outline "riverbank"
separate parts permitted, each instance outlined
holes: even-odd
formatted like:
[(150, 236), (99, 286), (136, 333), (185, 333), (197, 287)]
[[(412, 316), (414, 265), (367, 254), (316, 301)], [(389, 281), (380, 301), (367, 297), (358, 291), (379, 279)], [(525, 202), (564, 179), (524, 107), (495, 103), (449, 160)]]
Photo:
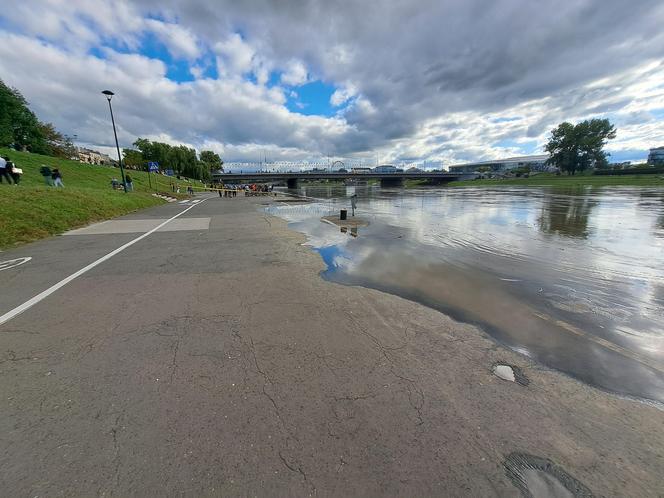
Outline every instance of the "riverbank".
[[(260, 210), (273, 200), (258, 198), (226, 199), (212, 196), (184, 213), (178, 224), (209, 218), (209, 228), (154, 233), (65, 287), (29, 311), (0, 327), (2, 360), (0, 426), (4, 441), (0, 464), (6, 470), (3, 488), (10, 495), (179, 495), (468, 496), (519, 496), (519, 479), (533, 487), (546, 481), (545, 471), (570, 486), (578, 482), (598, 496), (656, 496), (662, 493), (664, 412), (652, 406), (612, 396), (537, 365), (525, 357), (501, 347), (476, 328), (408, 300), (374, 290), (328, 282), (318, 275), (326, 267), (318, 254), (303, 246), (304, 236), (289, 229), (285, 222)], [(96, 257), (74, 250), (81, 245), (102, 255), (135, 235), (90, 235), (52, 238), (8, 252), (7, 257), (64, 258), (62, 263), (47, 262), (52, 272), (72, 271)], [(21, 266), (20, 280), (2, 271), (3, 288), (30, 296), (40, 289), (23, 289), (36, 279), (55, 278), (37, 264)], [(179, 211), (173, 204), (134, 214), (131, 218), (164, 219)], [(498, 362), (518, 366), (516, 382), (504, 381), (492, 372)], [(42, 333), (47, 316), (50, 330)]]
[[(162, 199), (152, 196), (155, 191), (170, 192), (170, 186), (164, 178), (153, 174), (151, 178), (144, 172), (128, 170), (133, 181), (134, 191), (127, 195), (111, 188), (111, 179), (121, 179), (119, 168), (94, 165), (58, 158), (0, 148), (0, 156), (9, 156), (23, 171), (19, 185), (0, 184), (0, 249), (36, 240), (93, 222), (105, 220), (134, 211), (163, 203)], [(47, 187), (39, 171), (43, 164), (61, 171), (65, 188)]]
[(583, 174), (573, 175), (561, 175), (557, 176), (553, 174), (543, 173), (524, 178), (484, 179), (449, 182), (448, 186), (453, 187), (482, 186), (499, 186), (503, 185), (516, 186), (538, 186), (571, 187), (589, 186), (598, 187), (623, 186), (648, 187), (664, 187), (664, 175), (660, 174), (646, 175), (622, 175), (616, 176)]

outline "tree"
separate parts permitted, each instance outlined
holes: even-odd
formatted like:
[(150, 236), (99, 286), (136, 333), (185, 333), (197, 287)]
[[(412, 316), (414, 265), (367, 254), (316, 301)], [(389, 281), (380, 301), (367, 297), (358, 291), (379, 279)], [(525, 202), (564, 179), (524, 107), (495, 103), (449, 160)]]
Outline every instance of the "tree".
[(616, 134), (615, 127), (606, 119), (591, 119), (574, 125), (568, 122), (563, 122), (551, 132), (551, 137), (544, 149), (551, 155), (547, 162), (574, 176), (577, 171), (582, 171), (589, 168), (603, 167), (607, 165), (606, 153), (602, 150), (609, 139), (615, 138)]
[(206, 150), (200, 152), (200, 160), (207, 168), (209, 172), (213, 172), (221, 169), (223, 172), (223, 162), (220, 156), (212, 151)]
[(12, 146), (18, 149), (23, 149), (41, 153), (50, 154), (51, 152), (42, 132), (39, 121), (33, 112), (29, 109), (27, 101), (18, 90), (8, 86), (0, 79), (0, 146)]
[(144, 159), (142, 153), (138, 150), (125, 148), (123, 151), (123, 161), (126, 166), (135, 169), (141, 169), (145, 170), (147, 167), (147, 163)]
[[(73, 158), (76, 154), (76, 150), (69, 136), (64, 135), (56, 130), (53, 124), (49, 123), (39, 123), (40, 132), (44, 139), (48, 148), (48, 152), (40, 151), (39, 152), (59, 157), (69, 159)], [(33, 152), (37, 152), (34, 148), (33, 148)]]

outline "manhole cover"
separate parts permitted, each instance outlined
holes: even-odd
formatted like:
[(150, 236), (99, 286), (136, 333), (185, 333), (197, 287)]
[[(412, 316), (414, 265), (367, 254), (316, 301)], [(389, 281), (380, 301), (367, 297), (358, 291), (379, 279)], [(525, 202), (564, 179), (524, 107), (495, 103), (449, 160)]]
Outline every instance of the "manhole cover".
[(507, 458), (504, 464), (507, 476), (526, 498), (575, 498), (579, 497), (590, 498), (594, 496), (588, 488), (557, 465), (547, 459), (523, 453), (511, 453)]

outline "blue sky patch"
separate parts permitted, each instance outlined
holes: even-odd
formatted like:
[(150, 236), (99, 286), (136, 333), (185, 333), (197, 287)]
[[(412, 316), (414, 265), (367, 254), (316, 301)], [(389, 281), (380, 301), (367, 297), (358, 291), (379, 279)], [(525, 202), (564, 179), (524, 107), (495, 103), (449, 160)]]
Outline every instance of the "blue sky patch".
[[(336, 88), (319, 80), (317, 80), (298, 87), (286, 87), (286, 92), (287, 98), (286, 107), (292, 112), (307, 115), (333, 116), (337, 110), (330, 103), (330, 98)], [(296, 91), (297, 97), (290, 95), (291, 90)]]

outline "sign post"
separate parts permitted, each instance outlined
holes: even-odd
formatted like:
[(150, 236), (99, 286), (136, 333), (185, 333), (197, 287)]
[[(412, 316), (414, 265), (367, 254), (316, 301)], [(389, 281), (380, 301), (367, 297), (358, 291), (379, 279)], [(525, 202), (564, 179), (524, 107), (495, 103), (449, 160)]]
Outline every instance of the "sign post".
[[(148, 175), (150, 187), (150, 189), (152, 188), (151, 181), (151, 173), (154, 172), (158, 172), (159, 168), (158, 167), (158, 162), (148, 162)], [(155, 191), (157, 190), (156, 179), (155, 180)]]

